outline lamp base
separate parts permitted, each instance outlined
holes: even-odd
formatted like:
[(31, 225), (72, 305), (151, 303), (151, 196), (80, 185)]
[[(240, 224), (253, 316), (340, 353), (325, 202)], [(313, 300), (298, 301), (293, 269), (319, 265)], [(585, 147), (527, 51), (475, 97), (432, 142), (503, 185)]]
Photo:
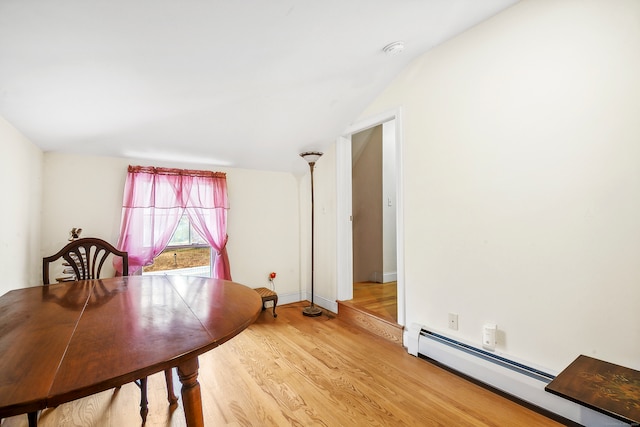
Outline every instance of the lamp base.
[(323, 311), (319, 308), (313, 305), (306, 307), (302, 310), (302, 314), (305, 316), (310, 317), (316, 317), (321, 315)]

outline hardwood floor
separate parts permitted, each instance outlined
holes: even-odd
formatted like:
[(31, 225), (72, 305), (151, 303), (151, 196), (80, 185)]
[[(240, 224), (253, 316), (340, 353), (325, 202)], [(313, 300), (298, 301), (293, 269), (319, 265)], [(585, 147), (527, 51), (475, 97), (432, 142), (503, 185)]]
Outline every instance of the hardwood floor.
[[(200, 357), (200, 381), (206, 426), (535, 426), (556, 426), (561, 425), (423, 360), (408, 355), (405, 349), (344, 322), (330, 312), (316, 318), (303, 317), (301, 311), (305, 303), (278, 306), (278, 317), (274, 319), (269, 310), (262, 312), (257, 322), (235, 338)], [(111, 390), (41, 412), (39, 427), (57, 426), (108, 427), (136, 426), (141, 424), (138, 412), (139, 392), (134, 384), (126, 384), (117, 393)], [(181, 400), (173, 413), (169, 408), (166, 399), (163, 373), (149, 377), (149, 412), (146, 427), (185, 426)], [(23, 415), (4, 420), (1, 427), (27, 426), (27, 416)]]
[(359, 282), (353, 284), (353, 298), (351, 302), (354, 306), (358, 306), (376, 314), (377, 316), (397, 323), (397, 282), (380, 283), (368, 282)]

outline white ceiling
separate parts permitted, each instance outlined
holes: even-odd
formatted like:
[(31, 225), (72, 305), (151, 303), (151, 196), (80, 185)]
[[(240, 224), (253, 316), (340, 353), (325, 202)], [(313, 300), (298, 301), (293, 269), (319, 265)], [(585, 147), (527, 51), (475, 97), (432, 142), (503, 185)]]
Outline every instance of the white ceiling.
[[(517, 0), (75, 0), (0, 0), (0, 114), (42, 150), (281, 171), (303, 172), (309, 169), (297, 153), (310, 149), (325, 150), (406, 65), (422, 53), (514, 4)], [(407, 45), (403, 54), (389, 56), (381, 52), (384, 46), (400, 39)]]

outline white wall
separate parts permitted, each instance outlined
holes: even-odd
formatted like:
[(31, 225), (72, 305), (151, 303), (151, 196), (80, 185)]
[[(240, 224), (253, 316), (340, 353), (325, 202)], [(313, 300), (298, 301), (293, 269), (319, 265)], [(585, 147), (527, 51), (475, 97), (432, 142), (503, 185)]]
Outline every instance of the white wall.
[[(280, 304), (299, 300), (301, 290), (299, 241), (300, 237), (298, 180), (291, 174), (193, 165), (170, 164), (155, 162), (154, 166), (177, 167), (214, 170), (226, 172), (230, 207), (228, 214), (228, 249), (233, 280), (251, 287), (259, 287), (268, 285), (268, 274), (272, 271), (277, 272), (276, 285)], [(83, 227), (82, 237), (95, 236), (114, 242), (118, 240), (123, 192), (128, 164), (150, 165), (150, 163), (131, 159), (71, 155), (59, 153), (46, 153), (44, 163), (44, 200), (42, 220), (42, 253), (38, 257), (53, 254), (67, 242), (69, 230), (73, 227)]]
[(43, 169), (44, 184), (42, 226), (42, 256), (52, 255), (68, 243), (69, 231), (75, 226), (83, 229), (81, 237), (99, 237), (114, 244), (118, 241), (123, 192), (128, 163), (126, 159), (118, 158), (82, 156), (62, 153), (45, 153)]
[(279, 304), (301, 300), (302, 286), (300, 276), (300, 238), (298, 181), (294, 175), (288, 173), (257, 171), (242, 169), (218, 169), (227, 173), (230, 209), (228, 215), (229, 252), (232, 276), (234, 280), (252, 287), (268, 286), (268, 274), (272, 271), (276, 272), (275, 286), (279, 296)]
[[(439, 330), (452, 337), (480, 345), (482, 324), (495, 321), (500, 329), (497, 350), (557, 372), (581, 353), (640, 370), (640, 126), (640, 2), (633, 0), (526, 0), (415, 60), (363, 114), (363, 119), (399, 106), (403, 107), (404, 141), (406, 319)], [(447, 313), (459, 314), (459, 331), (447, 329)]]
[(384, 267), (383, 282), (397, 281), (397, 217), (396, 212), (397, 192), (396, 163), (397, 165), (396, 152), (396, 121), (392, 120), (382, 124), (383, 134), (382, 138), (383, 144), (383, 198), (382, 202), (383, 218), (383, 259)]
[(0, 181), (3, 187), (2, 204), (0, 211), (0, 222), (2, 229), (0, 236), (0, 269), (2, 276), (0, 283), (0, 296), (12, 289), (37, 285), (41, 280), (40, 237), (40, 224), (42, 181), (42, 152), (0, 116)]

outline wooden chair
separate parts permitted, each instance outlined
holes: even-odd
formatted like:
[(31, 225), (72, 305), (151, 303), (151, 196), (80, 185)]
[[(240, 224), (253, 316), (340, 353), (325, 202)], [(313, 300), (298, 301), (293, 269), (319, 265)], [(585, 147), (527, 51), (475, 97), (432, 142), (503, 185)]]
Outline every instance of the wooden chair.
[(83, 238), (72, 241), (55, 254), (48, 257), (43, 258), (42, 272), (44, 285), (48, 285), (51, 283), (50, 276), (50, 264), (55, 262), (62, 258), (66, 267), (63, 272), (66, 276), (59, 277), (56, 281), (73, 281), (97, 279), (101, 277), (101, 272), (105, 262), (110, 255), (113, 255), (122, 258), (123, 270), (123, 275), (128, 277), (128, 256), (127, 252), (118, 250), (109, 243), (101, 239), (95, 238)]
[[(110, 256), (122, 257), (123, 276), (128, 276), (128, 253), (117, 249), (109, 243), (99, 238), (83, 238), (72, 241), (55, 254), (44, 258), (42, 266), (43, 284), (47, 287), (50, 283), (50, 265), (62, 258), (65, 268), (63, 276), (55, 279), (59, 282), (99, 279), (105, 262)], [(135, 382), (141, 389), (140, 414), (144, 424), (148, 413), (147, 390), (147, 378), (143, 378)], [(172, 369), (166, 369), (165, 374), (169, 405), (175, 404), (178, 400), (174, 393), (173, 384)], [(29, 427), (37, 427), (37, 413), (28, 413)]]

